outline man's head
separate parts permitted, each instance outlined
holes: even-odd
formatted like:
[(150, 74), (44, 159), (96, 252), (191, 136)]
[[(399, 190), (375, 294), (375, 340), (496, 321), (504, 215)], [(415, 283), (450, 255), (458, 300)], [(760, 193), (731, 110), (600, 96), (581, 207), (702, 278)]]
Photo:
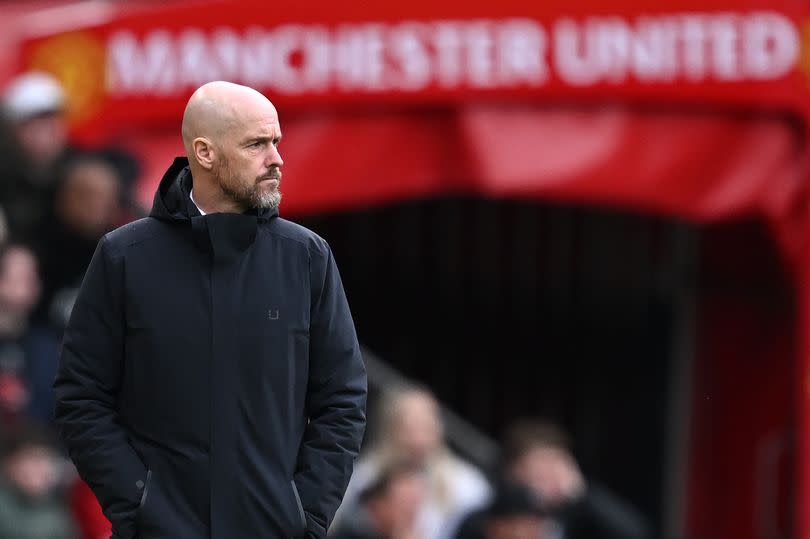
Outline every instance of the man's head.
[(76, 158), (66, 164), (61, 173), (55, 200), (55, 209), (61, 221), (75, 232), (88, 239), (95, 241), (112, 228), (120, 208), (119, 200), (122, 186), (118, 173), (111, 164), (99, 157), (89, 155)]
[(507, 432), (504, 441), (504, 471), (506, 479), (528, 485), (544, 503), (550, 506), (562, 505), (577, 499), (585, 492), (585, 482), (578, 465), (571, 452), (568, 437), (555, 425), (538, 421), (524, 420), (513, 424)]
[(409, 387), (391, 390), (384, 395), (378, 428), (380, 438), (379, 442), (387, 452), (397, 458), (406, 459), (412, 462), (423, 464), (443, 447), (443, 427), (436, 398), (427, 389), (419, 387)]
[(30, 425), (21, 425), (6, 433), (0, 445), (0, 459), (2, 463), (2, 471), (7, 480), (22, 494), (33, 501), (50, 495), (58, 482), (58, 474), (57, 457), (51, 437), (44, 429)]
[(224, 81), (216, 81), (204, 85), (195, 91), (188, 102), (183, 119), (182, 132), (184, 146), (191, 168), (195, 201), (208, 212), (243, 212), (249, 209), (278, 207), (281, 197), (279, 187), (283, 162), (278, 150), (281, 134), (277, 111), (271, 102), (256, 90)]
[(6, 319), (25, 320), (36, 305), (39, 298), (41, 289), (36, 258), (31, 250), (21, 245), (11, 244), (0, 246), (0, 326), (3, 326)]
[(530, 489), (523, 485), (511, 483), (505, 483), (498, 488), (494, 499), (488, 509), (485, 530), (485, 539), (541, 539), (552, 536), (552, 524), (542, 509), (538, 499)]
[(30, 72), (19, 76), (10, 83), (3, 96), (3, 108), (13, 127), (17, 140), (29, 158), (30, 164), (41, 172), (47, 170), (62, 153), (67, 143), (67, 130), (63, 115), (65, 104), (64, 92), (58, 81), (46, 73)]
[(424, 501), (426, 493), (426, 485), (421, 469), (414, 464), (403, 461), (390, 464), (384, 467), (376, 478), (360, 495), (360, 503), (367, 511), (376, 532), (383, 536), (390, 537), (411, 529), (415, 522), (418, 511)]

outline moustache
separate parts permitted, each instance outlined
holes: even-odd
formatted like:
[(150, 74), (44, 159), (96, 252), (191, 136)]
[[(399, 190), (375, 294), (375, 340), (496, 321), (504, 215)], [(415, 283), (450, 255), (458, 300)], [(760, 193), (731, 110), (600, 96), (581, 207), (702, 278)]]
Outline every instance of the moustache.
[(272, 169), (269, 173), (259, 177), (256, 183), (266, 180), (272, 179), (276, 180), (280, 183), (282, 176), (282, 172), (278, 169)]

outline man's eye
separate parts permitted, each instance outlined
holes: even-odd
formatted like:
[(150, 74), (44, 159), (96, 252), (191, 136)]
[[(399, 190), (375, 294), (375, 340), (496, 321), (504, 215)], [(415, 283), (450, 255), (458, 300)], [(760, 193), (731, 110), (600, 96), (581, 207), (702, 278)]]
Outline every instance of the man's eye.
[(251, 148), (257, 148), (261, 146), (262, 144), (261, 142), (257, 141), (256, 142), (250, 143), (248, 147)]

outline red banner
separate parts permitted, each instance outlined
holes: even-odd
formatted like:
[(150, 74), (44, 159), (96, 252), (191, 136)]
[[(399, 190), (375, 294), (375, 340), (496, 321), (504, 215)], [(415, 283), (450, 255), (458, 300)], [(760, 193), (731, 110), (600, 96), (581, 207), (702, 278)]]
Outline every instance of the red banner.
[(108, 132), (110, 123), (124, 125), (176, 122), (190, 92), (207, 80), (232, 80), (259, 88), (283, 107), (387, 103), (429, 103), (505, 97), (581, 99), (604, 99), (730, 104), (803, 110), (810, 95), (806, 70), (810, 68), (805, 27), (810, 10), (799, 10), (796, 2), (686, 2), (670, 0), (642, 10), (633, 2), (568, 2), (564, 9), (509, 0), (496, 3), (414, 1), (400, 6), (379, 4), (362, 8), (323, 2), (316, 9), (304, 4), (272, 5), (257, 1), (171, 5), (125, 11), (89, 26), (69, 25), (66, 31), (26, 40), (21, 55), (21, 67), (53, 72), (69, 90), (73, 123), (81, 133)]

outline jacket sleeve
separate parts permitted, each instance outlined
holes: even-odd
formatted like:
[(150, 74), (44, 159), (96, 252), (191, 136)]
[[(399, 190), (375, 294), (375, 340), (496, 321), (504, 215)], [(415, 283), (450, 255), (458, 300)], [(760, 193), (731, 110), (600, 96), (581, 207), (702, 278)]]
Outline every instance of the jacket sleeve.
[(134, 516), (139, 505), (147, 473), (145, 466), (129, 443), (127, 434), (118, 421), (117, 400), (123, 371), (124, 343), (123, 270), (110, 256), (107, 241), (104, 237), (99, 243), (86, 273), (66, 329), (54, 388), (56, 401), (55, 417), (61, 438), (80, 474), (94, 492), (112, 525), (114, 534), (122, 539), (132, 539), (136, 533)]
[(647, 539), (651, 536), (648, 525), (645, 519), (637, 510), (618, 498), (611, 492), (596, 484), (589, 484), (586, 495), (571, 509), (568, 521), (573, 535), (579, 537), (598, 537), (606, 539)]
[(354, 461), (358, 454), (365, 429), (365, 413), (367, 389), (367, 378), (346, 296), (330, 249), (325, 245), (325, 252), (313, 252), (311, 262), (312, 296), (310, 327), (310, 360), (307, 393), (307, 412), (309, 420), (298, 456), (295, 480), (307, 517), (308, 537), (323, 537), (339, 506), (352, 473)]

